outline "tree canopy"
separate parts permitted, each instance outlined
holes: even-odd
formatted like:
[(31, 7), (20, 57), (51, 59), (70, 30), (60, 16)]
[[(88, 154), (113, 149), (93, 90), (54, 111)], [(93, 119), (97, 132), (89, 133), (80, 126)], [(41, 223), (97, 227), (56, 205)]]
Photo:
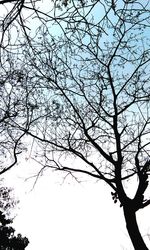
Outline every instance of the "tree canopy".
[(28, 244), (29, 242), (27, 238), (26, 237), (22, 237), (22, 235), (20, 234), (15, 235), (15, 229), (9, 225), (13, 222), (12, 221), (6, 218), (5, 214), (3, 214), (0, 210), (0, 224), (1, 222), (0, 229), (0, 246), (2, 250), (9, 250), (7, 249), (16, 250), (24, 250)]
[[(149, 67), (150, 59), (150, 42), (148, 34), (150, 26), (149, 1), (111, 1), (107, 0), (95, 1), (75, 1), (67, 2), (66, 7), (55, 6), (50, 13), (43, 15), (33, 32), (18, 38), (15, 50), (12, 50), (11, 43), (4, 51), (1, 59), (3, 75), (5, 80), (3, 87), (7, 92), (9, 106), (12, 115), (6, 121), (5, 117), (7, 109), (2, 108), (3, 117), (2, 124), (6, 125), (2, 131), (7, 134), (11, 127), (11, 139), (17, 137), (16, 154), (20, 152), (17, 147), (19, 142), (24, 143), (23, 138), (31, 144), (31, 137), (33, 141), (30, 155), (42, 164), (42, 170), (48, 168), (65, 172), (77, 179), (77, 173), (83, 173), (106, 182), (112, 190), (112, 197), (115, 202), (119, 201), (123, 209), (128, 231), (135, 250), (144, 250), (148, 249), (143, 241), (138, 228), (135, 216), (136, 211), (149, 205), (150, 199), (144, 196), (148, 186), (148, 179), (150, 171), (150, 153), (149, 149), (150, 139), (150, 87), (149, 83), (150, 75)], [(127, 194), (125, 184), (129, 181), (133, 182), (136, 190), (133, 198)], [(26, 147), (19, 144), (22, 152)], [(5, 104), (5, 98), (3, 94)]]

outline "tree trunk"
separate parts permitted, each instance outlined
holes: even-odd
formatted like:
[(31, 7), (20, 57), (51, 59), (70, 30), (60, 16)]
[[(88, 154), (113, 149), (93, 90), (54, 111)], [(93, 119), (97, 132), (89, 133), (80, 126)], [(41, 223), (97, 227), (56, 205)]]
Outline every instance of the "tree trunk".
[(136, 213), (132, 208), (124, 206), (126, 207), (122, 208), (124, 209), (124, 213), (126, 224), (127, 230), (133, 245), (135, 250), (148, 250), (148, 249), (144, 242), (139, 230), (136, 218)]

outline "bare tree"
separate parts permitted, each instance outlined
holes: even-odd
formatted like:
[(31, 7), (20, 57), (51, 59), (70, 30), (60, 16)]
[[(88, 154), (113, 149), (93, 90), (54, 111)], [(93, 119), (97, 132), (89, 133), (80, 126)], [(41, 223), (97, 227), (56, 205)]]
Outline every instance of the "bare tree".
[[(22, 58), (19, 58), (19, 66), (24, 69), (25, 82), (26, 87), (24, 107), (26, 107), (28, 119), (22, 124), (17, 121), (17, 130), (31, 136), (36, 141), (35, 157), (44, 159), (43, 168), (50, 168), (65, 172), (75, 178), (79, 177), (76, 173), (83, 173), (105, 182), (112, 188), (112, 197), (115, 203), (119, 201), (123, 210), (128, 232), (135, 250), (148, 250), (140, 233), (136, 219), (136, 212), (150, 204), (150, 200), (143, 196), (148, 187), (148, 178), (150, 171), (150, 154), (149, 150), (150, 140), (150, 87), (149, 83), (150, 77), (149, 71), (150, 51), (149, 47), (150, 43), (147, 33), (150, 26), (149, 1), (113, 1), (105, 0), (100, 1), (85, 2), (81, 5), (72, 1), (67, 10), (61, 12), (56, 10), (55, 15), (49, 18), (46, 25), (40, 26), (34, 39), (30, 41), (30, 47), (25, 42), (22, 46)], [(136, 191), (134, 197), (130, 197), (125, 190), (129, 180)]]
[[(78, 8), (81, 9), (86, 5), (90, 8), (96, 5), (97, 0), (92, 3), (90, 1), (80, 0), (73, 1), (67, 0), (48, 0), (50, 1), (44, 0), (0, 0), (0, 6), (1, 10), (0, 17), (0, 53), (4, 50), (10, 51), (13, 47), (15, 49), (20, 43), (20, 39), (25, 38), (27, 43), (31, 46), (31, 41), (34, 37), (34, 33), (36, 29), (42, 24), (46, 25), (56, 17), (56, 12), (58, 11), (60, 12), (59, 19), (57, 19), (57, 24), (62, 20), (68, 23), (68, 17), (70, 17), (70, 13), (72, 15), (77, 14)], [(106, 1), (112, 6), (115, 12), (115, 4), (114, 0), (110, 1)], [(65, 21), (62, 15), (62, 10), (65, 15)]]
[(0, 1), (1, 14), (0, 19), (0, 47), (1, 51), (4, 49), (10, 50), (10, 48), (15, 47), (19, 44), (20, 37), (26, 37), (28, 43), (30, 39), (29, 34), (31, 30), (29, 23), (29, 19), (31, 23), (35, 17), (36, 18), (37, 18), (39, 22), (43, 22), (41, 18), (47, 14), (47, 13), (38, 8), (43, 4), (43, 1), (35, 0), (21, 0), (17, 1), (13, 0), (3, 0), (5, 1)]
[[(0, 3), (1, 12), (0, 15), (0, 50), (6, 49), (9, 50), (13, 47), (16, 47), (16, 45), (20, 44), (20, 38), (25, 37), (27, 42), (30, 44), (31, 35), (33, 28), (34, 25), (36, 30), (36, 23), (38, 23), (38, 26), (42, 24), (46, 24), (49, 19), (53, 16), (55, 16), (51, 13), (55, 13), (55, 9), (58, 8), (57, 9), (61, 10), (65, 7), (66, 8), (69, 4), (69, 2), (65, 0), (66, 1), (60, 0), (48, 0), (50, 1), (44, 0), (1, 0)], [(80, 0), (77, 2), (81, 4)]]

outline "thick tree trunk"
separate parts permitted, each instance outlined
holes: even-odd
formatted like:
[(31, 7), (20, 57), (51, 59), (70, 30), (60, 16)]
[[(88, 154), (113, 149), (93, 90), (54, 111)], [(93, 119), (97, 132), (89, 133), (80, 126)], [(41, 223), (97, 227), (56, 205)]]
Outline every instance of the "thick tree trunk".
[(148, 249), (144, 242), (139, 230), (136, 218), (136, 213), (133, 209), (128, 207), (124, 207), (123, 210), (124, 208), (124, 213), (126, 224), (127, 230), (133, 245), (135, 250), (148, 250)]

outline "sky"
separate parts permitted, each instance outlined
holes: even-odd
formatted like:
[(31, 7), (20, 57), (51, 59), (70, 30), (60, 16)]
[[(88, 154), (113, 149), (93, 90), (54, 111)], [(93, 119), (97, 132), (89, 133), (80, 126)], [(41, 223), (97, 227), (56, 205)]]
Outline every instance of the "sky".
[(45, 176), (40, 177), (33, 190), (31, 191), (34, 181), (32, 178), (25, 181), (25, 172), (27, 171), (29, 177), (28, 167), (23, 165), (17, 167), (7, 178), (8, 183), (15, 188), (15, 195), (20, 199), (19, 207), (21, 208), (16, 211), (18, 214), (14, 220), (14, 226), (16, 230), (29, 238), (30, 243), (26, 249), (29, 250), (38, 250), (45, 249), (58, 250), (63, 249), (68, 250), (83, 249), (87, 250), (110, 249), (110, 248), (118, 250), (125, 249), (124, 241), (128, 239), (122, 214), (122, 210), (119, 206), (114, 204), (111, 198), (110, 190), (103, 183), (94, 183), (93, 180), (81, 183), (69, 183), (67, 180), (62, 184), (62, 177), (53, 173), (48, 172)]
[[(119, 204), (114, 204), (111, 197), (111, 190), (102, 182), (96, 182), (91, 178), (81, 183), (67, 181), (63, 182), (62, 176), (55, 172), (47, 171), (43, 176), (39, 178), (34, 188), (34, 178), (25, 179), (37, 171), (35, 164), (31, 161), (19, 164), (6, 175), (6, 181), (8, 185), (14, 187), (15, 195), (20, 200), (13, 225), (17, 232), (29, 238), (30, 243), (26, 249), (29, 250), (62, 250), (77, 250), (100, 250), (98, 249), (106, 250), (110, 249), (121, 250), (133, 250), (126, 230), (122, 208), (119, 207)], [(149, 219), (149, 211), (147, 207), (144, 211), (140, 211), (138, 218), (139, 225), (145, 240), (148, 244), (149, 239), (147, 234), (150, 234)]]

